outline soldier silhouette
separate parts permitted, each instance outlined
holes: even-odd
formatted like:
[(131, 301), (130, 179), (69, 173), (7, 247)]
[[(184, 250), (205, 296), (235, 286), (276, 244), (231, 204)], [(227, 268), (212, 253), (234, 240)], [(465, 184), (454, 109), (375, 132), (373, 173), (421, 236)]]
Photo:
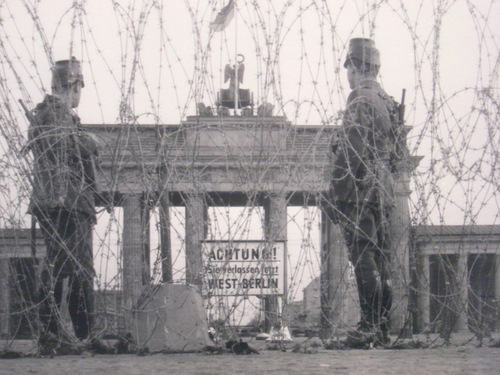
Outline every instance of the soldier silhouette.
[(74, 58), (70, 60), (57, 61), (52, 70), (52, 95), (46, 95), (42, 103), (38, 104), (30, 116), (29, 141), (28, 145), (34, 156), (33, 175), (33, 190), (28, 212), (36, 218), (43, 233), (46, 246), (46, 252), (41, 275), (41, 285), (39, 289), (40, 349), (41, 354), (53, 354), (72, 343), (71, 335), (66, 334), (62, 325), (60, 310), (63, 292), (63, 280), (68, 279), (68, 308), (76, 338), (81, 340), (88, 339), (92, 348), (102, 345), (96, 338), (90, 338), (93, 321), (93, 282), (94, 274), (92, 248), (92, 228), (96, 221), (94, 197), (96, 190), (93, 159), (97, 154), (97, 143), (82, 130), (79, 117), (73, 111), (79, 104), (84, 83), (80, 62)]
[(397, 151), (394, 129), (398, 126), (396, 112), (397, 106), (393, 99), (387, 95), (376, 80), (380, 67), (380, 54), (372, 40), (361, 38), (350, 39), (348, 54), (344, 64), (352, 91), (348, 98), (338, 143), (334, 147), (335, 156), (329, 196), (333, 209), (329, 210), (329, 217), (341, 227), (348, 247), (350, 259), (354, 267), (360, 303), (361, 317), (358, 329), (349, 333), (348, 344), (354, 347), (362, 347), (371, 343), (385, 345), (390, 343), (389, 330), (389, 316), (392, 303), (392, 292), (388, 265), (391, 257), (391, 245), (389, 219), (394, 203), (393, 180), (392, 175), (394, 155)]

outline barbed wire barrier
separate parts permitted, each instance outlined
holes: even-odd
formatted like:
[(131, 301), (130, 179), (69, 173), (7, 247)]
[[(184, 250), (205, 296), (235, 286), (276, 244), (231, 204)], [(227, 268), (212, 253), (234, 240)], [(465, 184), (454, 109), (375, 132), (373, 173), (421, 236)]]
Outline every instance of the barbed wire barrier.
[[(82, 63), (85, 85), (77, 112), (85, 129), (100, 146), (96, 164), (98, 188), (97, 221), (92, 234), (93, 253), (94, 329), (96, 336), (119, 338), (134, 330), (132, 315), (144, 287), (166, 282), (195, 284), (201, 288), (209, 324), (227, 339), (241, 335), (241, 326), (258, 333), (279, 322), (294, 333), (319, 334), (326, 341), (344, 334), (359, 321), (359, 305), (353, 266), (349, 261), (341, 231), (324, 215), (333, 157), (331, 147), (338, 135), (349, 91), (343, 65), (351, 37), (373, 38), (383, 58), (379, 79), (385, 91), (398, 100), (402, 89), (406, 89), (407, 160), (398, 176), (402, 208), (392, 223), (398, 254), (390, 265), (396, 292), (393, 308), (400, 318), (394, 333), (399, 339), (411, 332), (449, 341), (455, 331), (465, 329), (469, 340), (491, 338), (498, 334), (500, 314), (499, 131), (499, 2), (495, 1), (387, 1), (235, 1), (234, 18), (218, 30), (212, 24), (227, 1), (171, 2), (149, 0), (124, 2), (59, 1), (57, 7), (46, 0), (0, 3), (0, 98), (0, 195), (0, 263), (1, 271), (0, 332), (8, 349), (14, 338), (40, 338), (40, 285), (46, 245), (37, 222), (33, 230), (28, 210), (36, 161), (27, 143), (29, 122), (19, 98), (30, 112), (49, 90), (53, 62), (76, 56)], [(253, 93), (248, 106), (235, 115), (221, 104), (220, 90), (227, 86), (224, 67), (243, 63), (246, 71), (239, 77), (241, 87)], [(233, 263), (216, 252), (224, 246), (251, 242), (284, 243), (280, 269), (275, 257), (254, 251), (254, 263)], [(53, 284), (49, 289), (63, 293), (60, 306), (52, 310), (68, 341), (76, 342), (66, 297), (71, 288), (66, 280), (62, 286)], [(273, 277), (245, 277), (252, 273), (279, 274), (287, 286), (277, 285)], [(258, 296), (242, 291), (251, 288), (270, 291)], [(252, 255), (250, 247), (237, 254), (246, 260)]]

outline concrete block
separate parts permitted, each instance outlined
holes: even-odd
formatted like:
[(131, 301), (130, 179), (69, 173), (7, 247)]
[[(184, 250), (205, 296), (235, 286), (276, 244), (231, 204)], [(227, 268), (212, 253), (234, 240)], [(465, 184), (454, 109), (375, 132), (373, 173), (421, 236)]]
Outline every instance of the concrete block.
[(157, 286), (151, 287), (144, 291), (136, 315), (136, 319), (138, 332), (137, 339), (140, 348), (148, 348), (150, 352), (191, 352), (200, 350), (211, 343), (208, 334), (208, 324), (202, 298), (197, 288), (191, 285), (171, 284), (165, 283)]

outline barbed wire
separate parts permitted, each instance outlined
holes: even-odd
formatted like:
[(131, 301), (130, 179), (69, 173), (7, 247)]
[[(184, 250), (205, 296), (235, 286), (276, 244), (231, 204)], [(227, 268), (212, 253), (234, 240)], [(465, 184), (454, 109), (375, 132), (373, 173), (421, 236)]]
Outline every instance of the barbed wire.
[[(473, 235), (477, 225), (499, 226), (500, 62), (499, 1), (444, 1), (407, 3), (395, 0), (330, 2), (293, 0), (273, 1), (238, 0), (236, 18), (221, 32), (210, 31), (210, 24), (226, 2), (165, 2), (158, 0), (120, 2), (62, 1), (56, 6), (44, 0), (0, 3), (0, 227), (15, 232), (13, 239), (2, 237), (0, 262), (9, 260), (11, 267), (29, 257), (18, 243), (28, 239), (23, 229), (30, 227), (30, 216), (26, 214), (31, 192), (34, 158), (26, 148), (29, 122), (18, 102), (20, 98), (32, 110), (47, 92), (53, 61), (76, 56), (82, 63), (86, 83), (78, 112), (83, 124), (91, 124), (106, 149), (106, 160), (101, 160), (100, 175), (108, 190), (134, 194), (139, 185), (152, 209), (148, 230), (150, 253), (148, 283), (158, 283), (162, 280), (161, 197), (173, 198), (168, 188), (181, 180), (191, 193), (205, 193), (211, 184), (210, 167), (216, 164), (233, 171), (234, 185), (244, 190), (248, 199), (237, 208), (227, 204), (224, 194), (216, 192), (203, 198), (208, 207), (206, 221), (196, 225), (206, 228), (205, 239), (217, 241), (263, 240), (266, 235), (266, 216), (260, 192), (271, 191), (289, 205), (280, 231), (287, 241), (287, 294), (281, 298), (279, 311), (283, 312), (320, 278), (322, 216), (320, 208), (310, 202), (321, 200), (321, 193), (307, 192), (307, 174), (315, 168), (327, 175), (331, 161), (329, 145), (332, 129), (340, 125), (349, 91), (343, 67), (349, 39), (360, 36), (374, 39), (382, 55), (381, 84), (397, 99), (402, 88), (408, 89), (405, 121), (411, 128), (407, 136), (410, 156), (424, 156), (409, 174), (409, 233), (416, 233), (420, 252), (428, 251), (425, 236), (437, 247), (429, 256), (430, 274), (421, 274), (422, 259), (415, 260), (415, 284), (407, 279), (398, 280), (416, 298), (428, 298), (429, 311), (414, 314), (428, 314), (428, 328), (449, 338), (456, 319), (467, 313), (471, 335), (498, 330), (499, 318), (497, 268), (485, 265), (499, 260), (498, 230)], [(284, 116), (291, 126), (283, 128), (282, 139), (259, 139), (258, 126), (248, 126), (240, 134), (246, 144), (231, 136), (229, 127), (210, 134), (212, 144), (224, 157), (200, 168), (204, 156), (191, 147), (184, 131), (202, 131), (206, 125), (185, 120), (197, 114), (199, 102), (212, 108), (211, 127), (221, 123), (216, 109), (220, 89), (224, 86), (224, 65), (234, 66), (237, 53), (245, 56), (244, 86), (255, 94), (255, 107), (272, 104), (275, 116)], [(124, 210), (117, 198), (108, 201), (110, 212), (100, 211), (93, 239), (96, 290), (111, 302), (98, 310), (110, 330), (119, 331), (121, 299), (108, 291), (118, 292), (124, 288), (123, 259)], [(263, 314), (261, 298), (214, 296), (205, 300), (212, 317), (240, 326)], [(186, 282), (186, 267), (187, 197), (181, 196), (169, 210), (173, 282)], [(352, 267), (346, 261), (342, 270), (346, 284), (341, 291), (352, 308), (336, 324), (352, 325), (358, 319)], [(18, 282), (12, 290), (20, 305), (1, 317), (2, 321), (20, 322), (37, 307)], [(430, 227), (452, 225), (463, 228), (451, 252)], [(320, 318), (318, 298), (300, 323), (293, 313), (283, 319), (292, 326), (318, 327)], [(268, 159), (249, 158), (249, 147), (258, 150), (259, 141), (267, 145)], [(301, 204), (294, 202), (284, 187), (297, 185), (297, 193), (307, 195)], [(463, 253), (468, 257), (466, 274), (458, 272), (456, 255)], [(283, 171), (277, 192), (270, 177), (278, 166)], [(157, 185), (158, 165), (165, 166), (167, 173)], [(465, 300), (456, 285), (466, 285), (469, 299)], [(135, 162), (136, 172), (126, 169)]]

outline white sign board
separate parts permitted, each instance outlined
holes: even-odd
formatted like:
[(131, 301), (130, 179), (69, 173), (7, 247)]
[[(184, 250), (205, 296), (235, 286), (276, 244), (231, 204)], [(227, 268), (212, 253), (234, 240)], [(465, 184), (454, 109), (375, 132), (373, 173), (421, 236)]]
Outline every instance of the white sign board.
[(285, 242), (255, 241), (204, 241), (202, 245), (203, 261), (203, 294), (210, 296), (220, 296), (281, 295), (285, 294), (285, 282), (286, 278), (285, 271)]

